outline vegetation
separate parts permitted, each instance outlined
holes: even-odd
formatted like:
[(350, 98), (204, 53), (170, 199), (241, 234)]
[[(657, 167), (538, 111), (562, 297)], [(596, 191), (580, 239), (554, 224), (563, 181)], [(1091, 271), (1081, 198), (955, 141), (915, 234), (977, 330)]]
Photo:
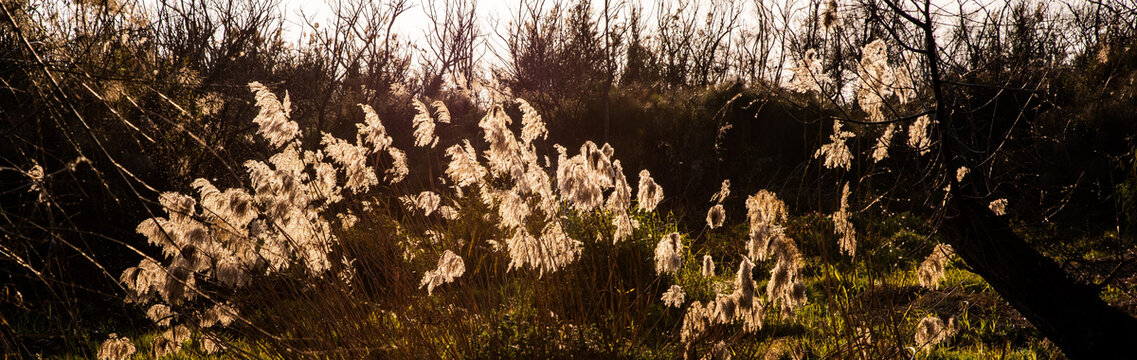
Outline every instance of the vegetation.
[[(0, 352), (15, 358), (605, 358), (1122, 359), (1137, 336), (1137, 169), (1134, 108), (1137, 104), (1137, 9), (1125, 4), (1072, 1), (1060, 4), (1022, 0), (991, 4), (872, 1), (673, 1), (649, 9), (634, 1), (520, 1), (503, 21), (481, 18), (484, 5), (470, 0), (335, 1), (330, 15), (290, 25), (274, 0), (140, 2), (15, 0), (0, 2), (0, 276)], [(430, 19), (421, 38), (400, 32), (412, 11)]]

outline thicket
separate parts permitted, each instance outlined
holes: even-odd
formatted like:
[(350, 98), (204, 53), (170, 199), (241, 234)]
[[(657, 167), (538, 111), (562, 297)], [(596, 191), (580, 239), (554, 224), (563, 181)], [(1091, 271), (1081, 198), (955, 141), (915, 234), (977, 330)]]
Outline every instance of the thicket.
[[(306, 24), (302, 41), (287, 40), (275, 1), (130, 3), (3, 1), (0, 66), (0, 204), (2, 208), (0, 340), (6, 354), (115, 358), (109, 352), (250, 357), (608, 357), (671, 358), (687, 355), (895, 358), (915, 356), (930, 344), (953, 344), (962, 349), (1062, 356), (941, 242), (940, 224), (949, 217), (942, 185), (959, 171), (928, 153), (946, 139), (925, 116), (931, 85), (921, 74), (927, 64), (907, 50), (902, 16), (885, 2), (810, 2), (784, 8), (731, 1), (680, 2), (652, 16), (633, 4), (597, 8), (587, 2), (522, 2), (508, 27), (477, 29), (472, 2), (344, 2), (326, 24)], [(1135, 184), (1136, 13), (1122, 4), (1070, 3), (1063, 10), (1024, 0), (958, 20), (940, 47), (952, 107), (980, 160), (969, 169), (987, 180), (983, 203), (1000, 198), (1012, 228), (1077, 281), (1133, 316)], [(433, 10), (436, 21), (424, 44), (413, 44), (391, 27), (417, 4)], [(500, 62), (478, 61), (492, 35), (504, 42)], [(856, 159), (843, 166), (841, 155), (817, 150), (840, 142)], [(895, 131), (885, 159), (871, 159), (885, 132)], [(876, 66), (890, 77), (865, 76)]]

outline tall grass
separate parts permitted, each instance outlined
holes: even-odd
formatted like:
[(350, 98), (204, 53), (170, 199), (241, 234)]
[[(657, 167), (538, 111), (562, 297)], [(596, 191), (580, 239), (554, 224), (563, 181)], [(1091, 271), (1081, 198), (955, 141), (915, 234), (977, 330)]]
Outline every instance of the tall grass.
[[(176, 189), (151, 198), (159, 212), (134, 228), (149, 247), (126, 255), (143, 259), (119, 275), (124, 306), (149, 323), (144, 331), (105, 332), (89, 354), (105, 359), (156, 357), (279, 358), (465, 358), (573, 357), (604, 358), (873, 358), (950, 357), (965, 352), (1022, 354), (1053, 352), (975, 276), (955, 261), (951, 248), (938, 243), (931, 226), (907, 214), (866, 212), (878, 203), (869, 180), (851, 178), (868, 157), (876, 164), (903, 152), (918, 160), (934, 147), (938, 123), (924, 115), (905, 127), (890, 123), (879, 133), (837, 119), (817, 133), (820, 147), (805, 141), (818, 164), (818, 185), (816, 212), (793, 213), (775, 191), (747, 188), (732, 195), (729, 178), (717, 189), (684, 188), (699, 216), (665, 213), (678, 190), (663, 188), (689, 167), (638, 169), (658, 164), (650, 145), (628, 150), (589, 141), (572, 150), (549, 141), (549, 128), (535, 106), (520, 98), (489, 106), (476, 124), (451, 115), (446, 102), (403, 94), (408, 116), (363, 105), (349, 107), (359, 124), (343, 124), (352, 131), (315, 134), (296, 122), (289, 95), (278, 85), (250, 84), (247, 99), (256, 103), (257, 114), (230, 119), (256, 130), (257, 137), (232, 146), (270, 149), (236, 166), (235, 185), (191, 172)], [(868, 123), (889, 121), (888, 110), (916, 108), (918, 85), (879, 39), (866, 45), (857, 68), (856, 102), (836, 110), (859, 108)], [(816, 50), (808, 50), (799, 60), (788, 90), (777, 94), (818, 100), (837, 85)], [(60, 173), (36, 164), (16, 170), (34, 202), (51, 203), (46, 181)], [(713, 150), (738, 121), (725, 119), (742, 94), (718, 89), (692, 95), (716, 106), (726, 94)], [(194, 102), (207, 117), (232, 116), (214, 110), (220, 100), (206, 95)], [(990, 210), (1003, 216), (1016, 210), (1004, 199), (992, 200)], [(952, 192), (937, 186), (926, 194), (933, 206)], [(618, 160), (621, 151), (636, 151), (635, 170)], [(701, 217), (706, 210), (705, 227), (692, 228), (677, 218)], [(3, 286), (5, 301), (20, 295)], [(961, 167), (953, 172), (961, 180), (970, 170)]]
[[(846, 184), (837, 213), (812, 223), (792, 222), (785, 203), (766, 189), (745, 198), (746, 216), (728, 215), (721, 204), (744, 199), (732, 196), (728, 179), (711, 198), (706, 227), (697, 234), (682, 233), (671, 218), (654, 211), (666, 197), (647, 169), (640, 171), (635, 199), (615, 149), (586, 142), (575, 155), (557, 144), (555, 157), (537, 152), (547, 132), (538, 111), (519, 99), (519, 124), (497, 104), (481, 119), (482, 139), (444, 139), (435, 135), (436, 126), (448, 126), (448, 110), (438, 101), (433, 110), (417, 100), (413, 143), (446, 169), (412, 174), (406, 153), (395, 146), (410, 139), (392, 139), (371, 107), (361, 105), (364, 119), (353, 142), (324, 133), (316, 149), (305, 149), (294, 122), (289, 119), (290, 102), (259, 83), (249, 84), (261, 110), (254, 120), (262, 140), (278, 151), (264, 160), (246, 160), (247, 185), (221, 191), (204, 178), (191, 181), (197, 196), (166, 192), (159, 199), (167, 216), (144, 220), (137, 228), (163, 256), (145, 259), (121, 275), (129, 303), (148, 316), (160, 333), (147, 344), (133, 345), (128, 339), (112, 335), (99, 348), (99, 358), (122, 359), (139, 350), (156, 357), (185, 352), (229, 356), (438, 358), (560, 356), (658, 358), (771, 354), (787, 354), (796, 358), (818, 351), (843, 357), (892, 357), (929, 351), (948, 341), (958, 328), (955, 318), (889, 313), (886, 321), (861, 317), (871, 293), (913, 280), (904, 272), (861, 274), (863, 261), (850, 264), (858, 244)], [(952, 253), (941, 245), (917, 268), (921, 286), (937, 290)], [(806, 336), (813, 325), (836, 341), (819, 347)], [(760, 348), (744, 338), (780, 339)], [(818, 155), (849, 157), (848, 150), (823, 150)], [(846, 137), (834, 135), (832, 146), (839, 147)], [(794, 236), (808, 239), (804, 253)], [(728, 217), (746, 221), (731, 226)]]

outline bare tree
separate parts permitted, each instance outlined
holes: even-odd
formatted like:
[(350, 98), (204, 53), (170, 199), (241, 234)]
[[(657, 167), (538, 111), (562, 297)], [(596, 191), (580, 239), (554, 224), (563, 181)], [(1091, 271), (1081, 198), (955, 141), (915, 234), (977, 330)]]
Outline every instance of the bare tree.
[(730, 39), (738, 28), (743, 9), (740, 2), (736, 0), (713, 0), (705, 11), (705, 19), (697, 29), (693, 40), (690, 45), (692, 58), (693, 83), (700, 86), (722, 82), (728, 66), (725, 62), (729, 59), (728, 55), (732, 52)]
[(645, 33), (644, 15), (642, 7), (637, 5), (629, 6), (628, 17), (625, 28), (626, 33), (624, 63), (621, 75), (620, 84), (625, 85), (654, 79), (656, 75), (656, 70), (655, 58)]
[(619, 23), (615, 24), (612, 23), (617, 15), (622, 12), (624, 5), (623, 1), (604, 0), (602, 15), (604, 22), (603, 34), (604, 46), (604, 75), (603, 104), (604, 130), (603, 140), (609, 143), (610, 123), (610, 92), (616, 78), (617, 64), (616, 58), (619, 52), (626, 28)]
[(334, 12), (330, 25), (321, 30), (318, 22), (309, 21), (308, 27), (312, 30), (312, 42), (316, 49), (315, 57), (327, 67), (331, 79), (320, 92), (322, 98), (316, 108), (318, 112), (312, 129), (324, 129), (328, 120), (331, 116), (329, 104), (342, 93), (338, 92), (349, 75), (363, 77), (362, 81), (369, 89), (384, 92), (388, 91), (391, 85), (406, 81), (409, 68), (409, 56), (403, 53), (404, 48), (393, 31), (396, 20), (409, 9), (407, 0), (372, 1), (360, 0), (333, 0), (329, 4)]
[(552, 5), (551, 10), (546, 10), (546, 3), (541, 0), (524, 0), (519, 2), (514, 18), (510, 20), (510, 29), (506, 34), (498, 34), (506, 44), (506, 53), (502, 57), (507, 62), (506, 66), (498, 70), (498, 74), (511, 89), (543, 89), (547, 87), (544, 83), (553, 78), (553, 74), (557, 34), (561, 31), (560, 16), (561, 6), (559, 2)]
[(753, 3), (753, 13), (749, 19), (754, 22), (745, 26), (732, 38), (734, 51), (730, 52), (733, 57), (733, 71), (739, 79), (751, 82), (763, 80), (775, 83), (779, 67), (775, 62), (778, 54), (774, 49), (780, 49), (779, 40), (784, 39), (776, 25), (776, 15), (770, 5), (766, 1), (756, 0)]
[[(1005, 151), (1005, 144), (1011, 141), (1019, 113), (1011, 118), (978, 110), (968, 95), (977, 89), (995, 89), (999, 93), (1019, 93), (1029, 98), (1041, 91), (1036, 88), (995, 82), (976, 83), (961, 75), (971, 72), (976, 61), (960, 62), (942, 54), (944, 44), (938, 34), (936, 5), (927, 0), (915, 4), (883, 0), (865, 5), (880, 7), (870, 9), (890, 40), (920, 59), (919, 74), (929, 92), (916, 107), (894, 111), (895, 119), (885, 123), (904, 122), (928, 115), (935, 126), (928, 176), (948, 190), (939, 209), (942, 219), (938, 230), (972, 270), (983, 277), (994, 289), (1071, 358), (1088, 359), (1119, 359), (1132, 357), (1131, 340), (1137, 338), (1137, 320), (1103, 301), (1094, 287), (1078, 283), (1053, 260), (1042, 254), (1013, 231), (1007, 219), (987, 209), (998, 190), (997, 172), (992, 160)], [(1053, 53), (1053, 50), (1033, 50), (1031, 46), (1054, 43), (1053, 38), (1039, 39), (1034, 37), (1054, 35), (1049, 28), (1020, 23), (1016, 31), (1031, 31), (1014, 36), (1006, 52), (1014, 64), (1028, 64), (1050, 60), (1036, 58), (1033, 54)], [(1015, 21), (1033, 21), (1034, 13), (1019, 13)], [(971, 168), (966, 176), (956, 176), (956, 169)], [(895, 23), (882, 21), (893, 15), (903, 20)]]
[(656, 29), (658, 41), (660, 61), (662, 68), (662, 77), (669, 85), (687, 85), (689, 66), (694, 56), (692, 52), (697, 30), (697, 20), (698, 4), (691, 1), (680, 1), (678, 2), (663, 2), (658, 9)]
[(426, 14), (431, 23), (431, 27), (425, 31), (427, 49), (423, 53), (428, 58), (424, 66), (425, 81), (423, 93), (427, 96), (435, 96), (439, 92), (447, 74), (452, 74), (453, 82), (468, 89), (472, 86), (475, 77), (476, 49), (481, 36), (477, 24), (476, 10), (477, 6), (476, 0), (442, 0), (441, 5), (435, 0), (430, 0), (425, 5)]

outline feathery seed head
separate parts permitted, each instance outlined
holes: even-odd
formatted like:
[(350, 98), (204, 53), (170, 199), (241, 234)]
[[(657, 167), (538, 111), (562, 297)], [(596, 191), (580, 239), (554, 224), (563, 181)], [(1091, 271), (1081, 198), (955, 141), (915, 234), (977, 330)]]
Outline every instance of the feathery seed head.
[(721, 204), (717, 204), (710, 209), (709, 209), (707, 214), (706, 221), (709, 228), (714, 229), (722, 226), (725, 220), (725, 212), (723, 207)]
[(710, 324), (710, 321), (714, 315), (716, 306), (714, 302), (710, 302), (705, 305), (698, 301), (691, 303), (688, 307), (684, 317), (681, 329), (681, 342), (685, 344), (689, 344), (705, 331)]
[(420, 101), (415, 99), (412, 103), (416, 110), (416, 114), (412, 121), (414, 128), (413, 136), (415, 137), (414, 146), (420, 147), (424, 147), (428, 145), (432, 148), (436, 145), (439, 139), (434, 134), (435, 126), (430, 114), (430, 109)]
[(385, 171), (385, 179), (391, 183), (394, 184), (401, 182), (409, 173), (409, 169), (407, 163), (406, 154), (402, 151), (392, 146), (387, 147), (388, 154), (392, 160), (392, 164), (390, 168)]
[(167, 355), (176, 353), (180, 351), (184, 343), (190, 340), (190, 330), (183, 325), (179, 325), (167, 330), (153, 340), (152, 349), (154, 358), (161, 358)]
[(278, 147), (292, 140), (300, 134), (298, 124), (289, 120), (290, 106), (287, 94), (283, 103), (266, 87), (258, 82), (253, 82), (248, 84), (251, 91), (255, 93), (256, 103), (260, 111), (253, 121), (259, 125), (258, 133), (274, 147)]
[(839, 245), (841, 252), (851, 257), (855, 255), (856, 242), (855, 233), (855, 229), (849, 218), (848, 203), (848, 199), (850, 192), (848, 182), (843, 187), (840, 209), (836, 212), (829, 216), (834, 224), (835, 231), (843, 236), (839, 240)]
[(832, 84), (833, 80), (825, 73), (824, 64), (814, 49), (810, 49), (799, 59), (797, 67), (791, 69), (793, 76), (788, 85), (789, 89), (796, 92), (803, 93), (812, 91), (820, 93), (823, 92), (822, 84)]
[(917, 326), (916, 331), (914, 336), (917, 348), (925, 352), (930, 352), (932, 348), (947, 341), (957, 330), (954, 322), (954, 318), (949, 319), (949, 323), (945, 326), (944, 321), (939, 317), (933, 314), (930, 314), (921, 319)]
[(513, 167), (512, 165), (519, 161), (521, 149), (513, 133), (507, 126), (513, 121), (505, 112), (500, 105), (495, 105), (479, 122), (479, 126), (483, 131), (485, 140), (491, 147), (485, 151), (485, 155), (488, 160), (490, 170), (498, 174), (504, 173)]
[(123, 337), (118, 337), (116, 333), (111, 333), (108, 339), (101, 344), (97, 355), (97, 359), (102, 360), (126, 360), (131, 358), (137, 350), (129, 338)]
[(146, 314), (148, 318), (160, 327), (167, 327), (173, 319), (174, 315), (169, 306), (162, 304), (154, 304), (147, 310)]
[(436, 269), (427, 272), (420, 283), (419, 288), (427, 287), (428, 295), (432, 295), (433, 289), (440, 285), (452, 282), (463, 274), (465, 270), (464, 262), (461, 257), (449, 250), (445, 250), (439, 259)]
[(392, 144), (393, 139), (387, 135), (386, 130), (373, 108), (365, 104), (358, 104), (364, 113), (364, 123), (356, 123), (357, 131), (357, 143), (361, 145), (366, 144), (371, 145), (370, 153), (377, 153), (382, 151)]
[(713, 318), (717, 324), (726, 324), (734, 320), (738, 306), (736, 297), (732, 295), (722, 294), (716, 294), (715, 307)]
[(611, 167), (613, 192), (609, 195), (607, 202), (608, 209), (618, 212), (626, 212), (631, 205), (631, 189), (623, 172), (622, 166), (619, 160), (612, 161)]
[(1002, 216), (1006, 214), (1006, 207), (1008, 203), (1007, 199), (1002, 198), (989, 202), (989, 209), (997, 216)]
[(523, 226), (527, 217), (529, 216), (530, 212), (529, 206), (523, 198), (513, 191), (504, 191), (499, 194), (498, 214), (501, 220), (501, 228), (508, 229)]
[(657, 244), (654, 255), (657, 274), (661, 275), (665, 273), (673, 274), (677, 272), (682, 263), (682, 259), (679, 253), (682, 249), (681, 236), (676, 232), (664, 236)]
[(927, 115), (923, 115), (910, 125), (908, 133), (909, 135), (907, 142), (908, 145), (918, 151), (920, 155), (926, 154), (930, 149), (932, 142), (930, 135), (934, 121)]
[(446, 170), (447, 175), (457, 186), (464, 187), (481, 182), (487, 173), (487, 170), (478, 162), (475, 151), (468, 140), (464, 140), (462, 145), (455, 144), (446, 150), (446, 154), (451, 160)]
[(711, 201), (716, 202), (720, 204), (729, 196), (730, 192), (730, 179), (724, 179), (720, 187), (720, 191), (712, 196)]
[(853, 156), (845, 141), (856, 135), (852, 132), (842, 130), (842, 122), (835, 119), (833, 129), (833, 134), (830, 135), (830, 143), (822, 145), (814, 154), (814, 158), (818, 158), (824, 156), (823, 166), (830, 169), (839, 168), (850, 169)]
[(324, 153), (343, 169), (346, 174), (346, 187), (357, 194), (363, 192), (369, 191), (370, 187), (378, 184), (378, 180), (372, 167), (366, 164), (370, 150), (362, 146), (352, 144), (342, 139), (337, 138), (325, 132), (320, 142), (325, 146)]
[(957, 182), (962, 182), (962, 181), (970, 171), (970, 169), (965, 166), (961, 166), (961, 167), (957, 169), (956, 176)]
[(795, 308), (805, 303), (805, 289), (798, 276), (802, 265), (801, 255), (792, 239), (779, 235), (774, 238), (770, 245), (771, 252), (777, 260), (775, 266), (771, 271), (771, 277), (767, 285), (767, 298), (781, 307), (784, 315), (788, 315)]
[(522, 99), (517, 99), (522, 115), (522, 126), (521, 137), (522, 143), (528, 146), (535, 140), (539, 138), (543, 139), (547, 139), (548, 132), (541, 116), (528, 102)]
[(653, 179), (649, 171), (645, 169), (639, 173), (639, 186), (637, 196), (638, 204), (638, 208), (643, 211), (650, 212), (654, 210), (663, 199), (663, 192), (661, 188)]
[(715, 264), (711, 255), (704, 255), (702, 265), (701, 275), (709, 278), (715, 276)]
[(888, 157), (888, 151), (892, 141), (896, 126), (894, 123), (889, 123), (886, 127), (881, 136), (879, 137), (874, 145), (872, 156), (874, 162), (878, 162)]
[(618, 242), (632, 235), (633, 231), (639, 226), (628, 214), (627, 211), (618, 211), (613, 217), (613, 222), (616, 229), (613, 235), (613, 242)]
[(709, 353), (707, 353), (704, 359), (709, 360), (730, 360), (732, 359), (730, 351), (728, 346), (725, 341), (718, 341), (711, 349)]
[(749, 221), (749, 234), (750, 238), (747, 244), (748, 255), (753, 259), (764, 261), (768, 255), (767, 251), (772, 240), (781, 232), (781, 227), (777, 225), (787, 217), (786, 205), (772, 192), (766, 190), (762, 190), (747, 198), (746, 205), (748, 212), (747, 216)]
[(669, 290), (665, 292), (661, 298), (665, 305), (671, 307), (675, 307), (677, 308), (683, 305), (685, 295), (682, 289), (679, 285), (672, 285)]
[(416, 198), (416, 206), (424, 212), (424, 216), (429, 216), (438, 208), (442, 198), (436, 193), (429, 191), (422, 191)]
[(451, 123), (451, 116), (447, 106), (440, 100), (434, 100), (431, 105), (435, 108), (434, 114), (439, 123), (444, 123), (448, 124)]
[(923, 261), (918, 269), (917, 275), (920, 285), (933, 290), (939, 288), (939, 284), (942, 279), (945, 272), (947, 262), (950, 258), (953, 252), (952, 248), (946, 244), (937, 244), (930, 255)]
[(753, 264), (748, 258), (744, 257), (740, 263), (735, 282), (735, 290), (734, 294), (740, 308), (747, 310), (753, 305), (756, 292), (756, 284), (752, 277)]

